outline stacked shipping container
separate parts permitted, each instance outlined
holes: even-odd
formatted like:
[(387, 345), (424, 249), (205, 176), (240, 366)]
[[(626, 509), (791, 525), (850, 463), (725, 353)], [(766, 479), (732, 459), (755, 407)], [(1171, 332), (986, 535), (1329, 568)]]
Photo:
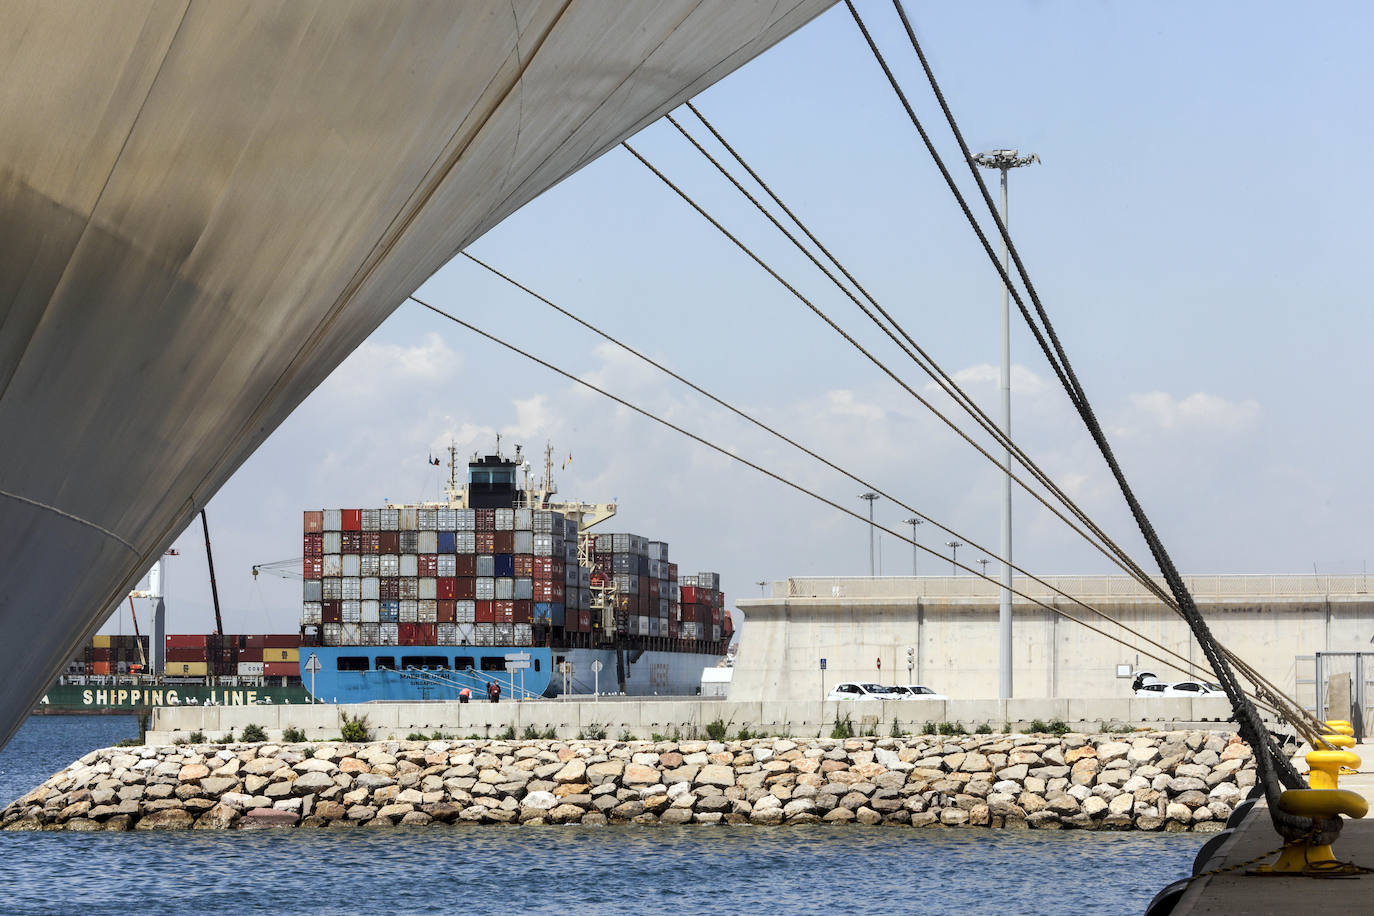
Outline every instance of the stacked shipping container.
[[(684, 638), (706, 642), (720, 639), (722, 598), (716, 573), (699, 575), (710, 580), (710, 588), (698, 586), (689, 628), (681, 605), (676, 564), (668, 562), (668, 545), (629, 534), (587, 535), (585, 546), (593, 567), (579, 564), (577, 522), (555, 511), (524, 508), (465, 509), (435, 506), (304, 512), (302, 643), (331, 646), (428, 645), (529, 646), (557, 635), (588, 644), (603, 624), (591, 614), (592, 579), (617, 586), (616, 635)], [(697, 599), (708, 612), (699, 614)]]
[(151, 663), (151, 657), (148, 652), (148, 636), (98, 635), (92, 638), (91, 644), (83, 648), (82, 652), (71, 660), (68, 666), (68, 673), (76, 675), (117, 675), (133, 673), (146, 659)]
[(283, 634), (233, 635), (167, 635), (165, 673), (172, 677), (187, 677), (228, 676), (300, 678), (299, 655), (300, 637), (298, 633)]

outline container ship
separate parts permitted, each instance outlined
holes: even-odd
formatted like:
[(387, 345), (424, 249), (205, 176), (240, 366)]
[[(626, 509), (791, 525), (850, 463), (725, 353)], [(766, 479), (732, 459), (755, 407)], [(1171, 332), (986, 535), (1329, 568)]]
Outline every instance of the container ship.
[(64, 672), (45, 692), (32, 711), (37, 714), (123, 714), (145, 712), (155, 706), (200, 705), (262, 705), (310, 703), (310, 696), (301, 685), (298, 656), (300, 637), (298, 633), (230, 635), (169, 634), (165, 637), (166, 659), (162, 676), (151, 675), (148, 636), (98, 635), (69, 661)]
[(692, 695), (698, 691), (702, 669), (720, 662), (732, 631), (716, 572), (680, 576), (666, 543), (627, 533), (595, 533), (592, 529), (616, 514), (614, 503), (556, 502), (551, 449), (546, 448), (544, 477), (534, 481), (518, 445), (513, 458), (502, 455), (498, 438), (496, 453), (470, 459), (465, 483), (459, 486), (457, 452), (450, 447), (447, 501), (369, 509), (330, 509), (305, 512), (300, 675), (306, 688), (323, 702), (454, 700), (466, 687), (474, 699), (486, 697), (493, 683), (505, 697), (551, 697), (565, 694)]

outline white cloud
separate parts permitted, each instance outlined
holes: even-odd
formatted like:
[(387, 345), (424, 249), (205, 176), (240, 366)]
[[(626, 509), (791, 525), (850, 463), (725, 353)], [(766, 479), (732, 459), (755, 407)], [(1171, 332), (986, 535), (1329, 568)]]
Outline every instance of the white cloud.
[(1130, 395), (1129, 406), (1120, 424), (1120, 435), (1141, 435), (1155, 430), (1172, 431), (1209, 431), (1233, 433), (1250, 429), (1255, 425), (1260, 413), (1260, 405), (1254, 400), (1234, 401), (1212, 394), (1197, 392), (1180, 399), (1161, 391)]
[(323, 387), (324, 391), (352, 397), (406, 389), (438, 386), (453, 379), (462, 367), (462, 356), (451, 348), (440, 334), (432, 332), (425, 335), (421, 343), (414, 346), (365, 341), (331, 375)]

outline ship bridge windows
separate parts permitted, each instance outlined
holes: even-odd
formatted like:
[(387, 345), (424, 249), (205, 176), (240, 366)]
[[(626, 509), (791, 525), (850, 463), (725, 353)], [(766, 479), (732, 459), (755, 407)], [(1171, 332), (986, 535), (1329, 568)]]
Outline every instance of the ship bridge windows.
[(475, 663), (474, 658), (469, 656), (460, 656), (455, 658), (454, 663), (454, 670), (459, 671), (465, 671), (475, 668)]
[(396, 666), (395, 657), (391, 656), (377, 656), (374, 663), (376, 670), (395, 670)]
[(365, 671), (369, 670), (369, 658), (366, 656), (338, 656), (336, 660), (337, 671)]
[(484, 656), (481, 660), (481, 671), (494, 671), (505, 672), (505, 659), (501, 656)]
[(421, 669), (447, 670), (450, 665), (450, 659), (444, 656), (402, 656), (401, 661), (401, 668), (406, 669), (414, 668)]

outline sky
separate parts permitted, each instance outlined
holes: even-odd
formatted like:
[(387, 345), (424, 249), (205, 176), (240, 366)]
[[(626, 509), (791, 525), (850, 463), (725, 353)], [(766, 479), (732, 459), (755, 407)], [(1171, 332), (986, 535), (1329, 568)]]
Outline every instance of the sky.
[[(1366, 45), (1374, 13), (1362, 5), (1055, 3), (909, 4), (921, 43), (973, 150), (1014, 147), (1043, 161), (1011, 174), (1011, 233), (1131, 482), (1183, 573), (1360, 573), (1368, 557), (1369, 341), (1374, 338), (1364, 225), (1371, 195), (1357, 168), (1372, 138), (1368, 96), (1374, 65)], [(869, 527), (411, 304), (404, 304), (296, 410), (207, 506), (226, 631), (291, 631), (299, 624), (299, 580), (250, 575), (251, 565), (299, 557), (302, 510), (438, 499), (446, 470), (426, 463), (453, 443), (462, 457), (519, 442), (535, 457), (551, 442), (562, 497), (619, 502), (619, 515), (601, 527), (667, 541), (681, 572), (720, 571), (728, 601), (759, 595), (758, 580), (869, 573)], [(619, 147), (536, 199), (472, 245), (469, 252), (974, 541), (998, 543), (1000, 473), (688, 207)], [(842, 4), (696, 98), (698, 107), (926, 350), (990, 412), (997, 406), (1000, 283)], [(864, 488), (758, 431), (459, 256), (429, 279), (417, 295), (575, 374), (862, 514)], [(1013, 323), (1013, 435), (1137, 559), (1148, 556), (1112, 480), (1023, 324)], [(931, 383), (777, 233), (664, 121), (629, 141), (915, 389), (933, 398)], [(1038, 574), (1106, 574), (1109, 564), (1024, 493), (1014, 502), (1015, 561)], [(865, 1), (858, 6), (988, 231), (991, 226), (890, 4)], [(210, 632), (214, 624), (199, 521), (177, 540), (167, 575), (168, 632)], [(910, 575), (911, 545), (880, 535), (881, 573)], [(903, 531), (910, 513), (884, 499), (874, 505), (876, 522)], [(917, 540), (944, 557), (949, 536), (924, 525)], [(948, 561), (922, 554), (920, 574), (949, 573)], [(131, 632), (126, 608), (103, 632)]]

